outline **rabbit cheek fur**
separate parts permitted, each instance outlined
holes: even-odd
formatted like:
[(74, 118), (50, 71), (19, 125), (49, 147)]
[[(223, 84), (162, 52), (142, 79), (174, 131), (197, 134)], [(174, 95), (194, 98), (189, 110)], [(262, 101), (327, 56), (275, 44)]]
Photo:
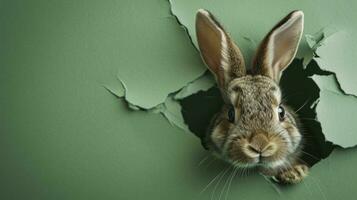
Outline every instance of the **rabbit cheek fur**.
[(208, 11), (200, 9), (196, 16), (196, 31), (198, 43), (202, 58), (208, 68), (215, 77), (225, 103), (222, 108), (221, 112), (217, 113), (213, 119), (203, 143), (214, 154), (237, 167), (255, 167), (265, 174), (273, 176), (279, 181), (285, 183), (298, 183), (307, 175), (308, 168), (299, 158), (301, 151), (303, 138), (298, 128), (299, 123), (293, 111), (287, 106), (283, 104), (281, 91), (279, 85), (281, 74), (292, 61), (296, 54), (303, 30), (303, 12), (294, 10), (279, 22), (273, 28), (265, 37), (258, 48), (252, 63), (251, 70), (247, 72), (242, 54), (230, 36)]

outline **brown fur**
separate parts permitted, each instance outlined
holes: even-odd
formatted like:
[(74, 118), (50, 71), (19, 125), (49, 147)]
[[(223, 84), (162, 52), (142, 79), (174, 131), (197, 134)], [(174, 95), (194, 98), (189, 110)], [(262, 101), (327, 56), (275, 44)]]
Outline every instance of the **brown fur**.
[[(222, 108), (221, 112), (214, 116), (206, 136), (205, 143), (210, 151), (221, 158), (237, 167), (256, 167), (263, 173), (274, 176), (283, 183), (296, 183), (302, 180), (307, 174), (307, 166), (299, 162), (299, 158), (303, 139), (298, 127), (298, 121), (292, 110), (282, 103), (280, 88), (278, 84), (281, 71), (286, 68), (295, 55), (298, 42), (288, 44), (287, 54), (269, 54), (267, 45), (274, 30), (282, 26), (294, 17), (292, 30), (288, 30), (288, 36), (283, 32), (278, 33), (286, 38), (291, 35), (293, 41), (299, 41), (301, 31), (298, 26), (303, 17), (301, 12), (291, 13), (276, 25), (270, 33), (266, 36), (257, 52), (254, 63), (253, 74), (246, 74), (243, 58), (238, 48), (228, 34), (212, 15), (206, 11), (200, 10), (197, 14), (196, 26), (198, 41), (202, 56), (208, 67), (215, 76), (221, 91), (225, 103)], [(269, 66), (266, 62), (266, 55), (280, 55), (288, 57), (269, 59), (286, 61), (280, 65)], [(278, 112), (279, 106), (284, 107), (286, 114), (284, 118), (280, 120)], [(286, 46), (277, 42), (278, 46), (273, 49), (279, 53), (285, 51)], [(233, 108), (235, 117), (234, 121), (228, 121), (228, 111)], [(214, 50), (209, 48), (219, 48)]]

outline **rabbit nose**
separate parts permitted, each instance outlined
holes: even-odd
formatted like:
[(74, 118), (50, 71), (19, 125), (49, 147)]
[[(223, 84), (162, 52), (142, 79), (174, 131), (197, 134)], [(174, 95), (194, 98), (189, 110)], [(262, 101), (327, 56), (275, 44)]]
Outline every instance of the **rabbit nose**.
[(272, 143), (269, 143), (265, 146), (254, 146), (250, 144), (249, 144), (247, 149), (248, 151), (248, 153), (247, 154), (252, 157), (268, 157), (274, 155), (277, 150), (277, 148), (276, 144)]
[(268, 157), (274, 155), (274, 154), (277, 150), (277, 145), (274, 143), (269, 141), (269, 140), (265, 135), (261, 134), (257, 135), (255, 135), (251, 140), (247, 147), (247, 155), (253, 157)]

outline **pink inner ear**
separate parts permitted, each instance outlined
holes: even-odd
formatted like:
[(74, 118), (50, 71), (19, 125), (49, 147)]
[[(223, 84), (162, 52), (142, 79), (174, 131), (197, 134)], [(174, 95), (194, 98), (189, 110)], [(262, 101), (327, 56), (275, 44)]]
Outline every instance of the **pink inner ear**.
[(222, 56), (221, 53), (221, 32), (218, 27), (210, 17), (210, 15), (207, 11), (201, 10), (197, 13), (196, 20), (196, 31), (198, 43), (201, 53), (203, 59), (207, 66), (210, 70), (216, 77), (216, 78), (220, 85), (223, 82), (220, 68)]
[(273, 67), (274, 71), (278, 72), (286, 68), (292, 61), (297, 51), (299, 43), (301, 38), (302, 30), (302, 22), (300, 16), (292, 15), (296, 17), (290, 19), (285, 23), (274, 31), (271, 36), (272, 36), (271, 41), (274, 44), (268, 46), (273, 46), (272, 52), (271, 65)]
[(259, 48), (255, 57), (255, 61), (253, 63), (253, 71), (272, 78), (277, 81), (279, 81), (281, 72), (290, 64), (295, 57), (302, 34), (303, 30), (303, 13), (300, 11), (294, 11), (288, 15), (275, 26), (264, 39)]
[(203, 59), (207, 66), (210, 70), (215, 76), (219, 86), (222, 88), (225, 88), (227, 83), (233, 78), (240, 75), (245, 74), (245, 70), (244, 61), (242, 56), (238, 47), (234, 44), (229, 36), (218, 22), (214, 18), (208, 11), (203, 10), (199, 10), (196, 16), (196, 31), (199, 48)]

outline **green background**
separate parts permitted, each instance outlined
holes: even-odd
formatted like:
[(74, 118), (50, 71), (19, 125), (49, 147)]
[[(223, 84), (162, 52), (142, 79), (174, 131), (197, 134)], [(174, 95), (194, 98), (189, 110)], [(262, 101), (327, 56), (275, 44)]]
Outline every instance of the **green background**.
[[(197, 137), (170, 124), (164, 116), (143, 110), (133, 111), (122, 98), (115, 97), (105, 89), (104, 85), (120, 87), (116, 74), (127, 84), (127, 100), (146, 108), (151, 108), (165, 99), (168, 93), (174, 92), (206, 71), (198, 54), (186, 33), (171, 14), (169, 2), (163, 0), (141, 1), (106, 0), (102, 1), (79, 0), (69, 1), (39, 0), (2, 0), (0, 6), (0, 199), (164, 199), (268, 199), (355, 199), (357, 180), (355, 169), (357, 162), (357, 152), (353, 149), (336, 148), (328, 158), (315, 165), (306, 181), (298, 185), (285, 187), (273, 184), (257, 174), (242, 172), (234, 178), (227, 193), (228, 178), (231, 172), (228, 166), (207, 155)], [(215, 176), (227, 169), (227, 173), (218, 184), (214, 183), (205, 188)]]

